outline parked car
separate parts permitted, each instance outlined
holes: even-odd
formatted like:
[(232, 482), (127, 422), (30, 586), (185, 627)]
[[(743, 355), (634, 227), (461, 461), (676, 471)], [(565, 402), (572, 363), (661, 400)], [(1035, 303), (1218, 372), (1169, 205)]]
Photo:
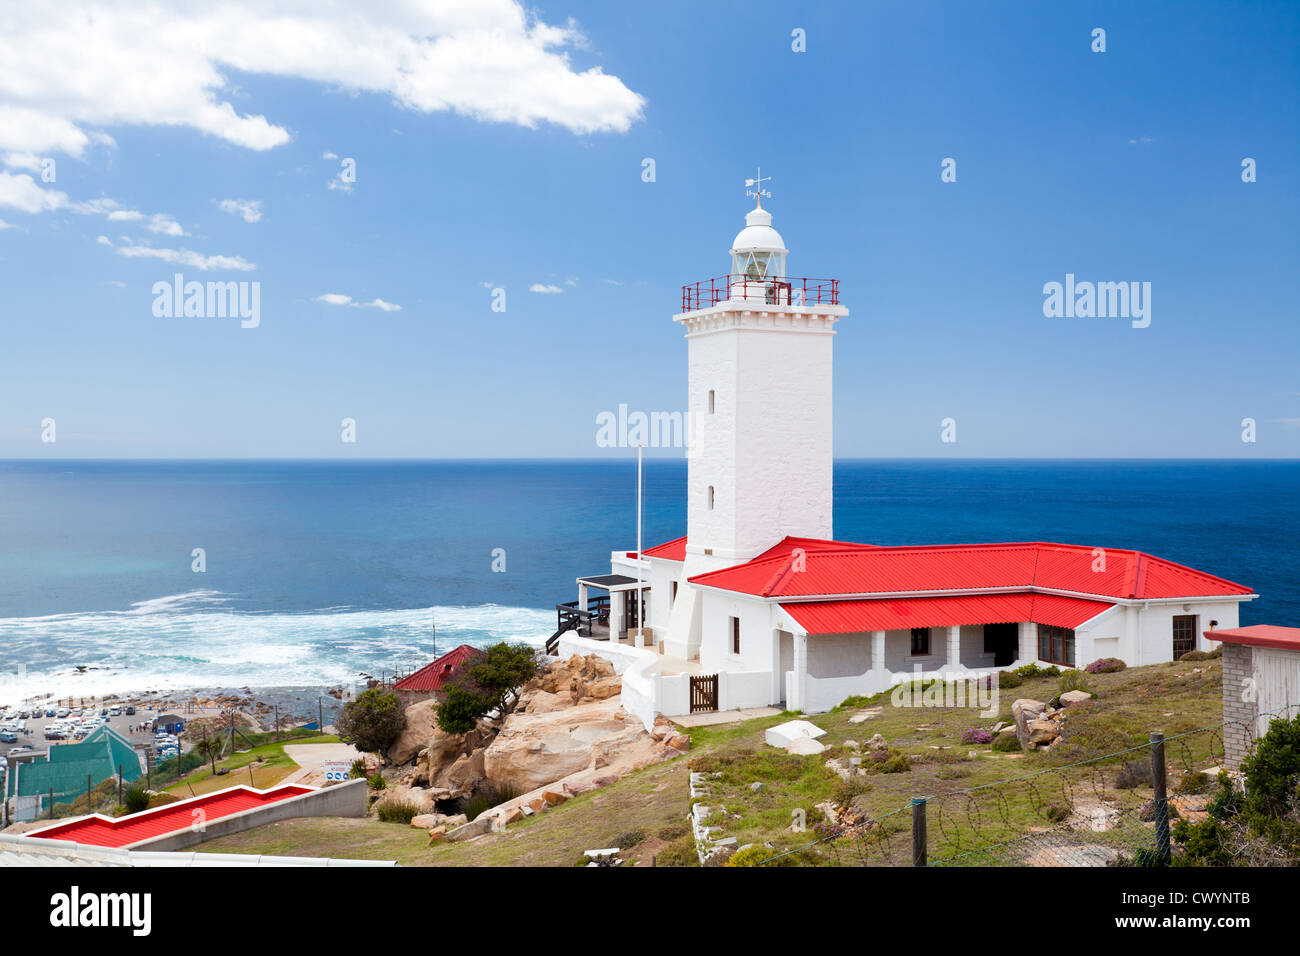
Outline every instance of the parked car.
[(134, 716), (136, 712), (136, 708), (132, 705), (128, 705), (125, 709), (125, 714), (129, 716)]
[(6, 730), (4, 731), (0, 731), (0, 742), (7, 743), (16, 743), (18, 739), (17, 735), (11, 731)]

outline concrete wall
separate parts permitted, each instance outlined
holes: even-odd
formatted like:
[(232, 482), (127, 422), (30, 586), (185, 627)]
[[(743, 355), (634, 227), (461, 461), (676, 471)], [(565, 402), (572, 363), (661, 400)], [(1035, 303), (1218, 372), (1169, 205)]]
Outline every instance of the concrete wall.
[(366, 779), (356, 779), (208, 822), (202, 831), (187, 829), (140, 842), (131, 846), (130, 850), (171, 851), (183, 849), (208, 840), (290, 818), (326, 816), (337, 817), (365, 817), (368, 808)]

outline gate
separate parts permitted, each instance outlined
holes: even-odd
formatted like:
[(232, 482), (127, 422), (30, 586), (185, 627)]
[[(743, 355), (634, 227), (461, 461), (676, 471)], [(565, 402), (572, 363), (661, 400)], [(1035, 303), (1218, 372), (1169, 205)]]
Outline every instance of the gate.
[(690, 680), (690, 713), (716, 711), (718, 708), (718, 674), (710, 675), (691, 675)]

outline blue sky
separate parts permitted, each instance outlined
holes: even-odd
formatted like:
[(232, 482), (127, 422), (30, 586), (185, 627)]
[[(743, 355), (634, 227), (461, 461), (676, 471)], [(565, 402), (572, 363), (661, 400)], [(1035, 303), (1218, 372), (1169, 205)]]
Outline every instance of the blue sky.
[[(609, 410), (673, 411), (685, 407), (686, 349), (675, 314), (682, 284), (726, 272), (729, 246), (749, 207), (742, 181), (761, 163), (793, 275), (838, 278), (850, 312), (835, 341), (836, 454), (845, 457), (1300, 457), (1298, 7), (1293, 4), (658, 3), (652, 6), (554, 1), (520, 11), (510, 0), (474, 4), (330, 9), (328, 4), (218, 4), (207, 16), (68, 3), (66, 17), (97, 10), (99, 29), (26, 10), (0, 32), (0, 298), (0, 457), (611, 457), (629, 453), (595, 446), (596, 415)], [(1070, 273), (1082, 280), (1151, 282), (1151, 326), (1137, 330), (1122, 318), (1044, 318), (1042, 285)], [(179, 272), (188, 280), (260, 282), (260, 325), (245, 330), (235, 318), (156, 318), (153, 285)], [(258, 22), (277, 6), (289, 26), (269, 31)], [(957, 443), (940, 442), (942, 419), (956, 419)], [(940, 182), (940, 162), (956, 159), (957, 182)], [(342, 418), (356, 420), (356, 443), (340, 441)], [(1257, 182), (1241, 182), (1242, 158), (1256, 160)], [(342, 159), (356, 160), (356, 182), (339, 181)], [(1241, 441), (1243, 418), (1256, 420), (1257, 442)], [(56, 420), (57, 442), (40, 441), (45, 418)], [(1095, 27), (1106, 29), (1106, 52), (1091, 52)], [(806, 30), (806, 53), (791, 50), (793, 29)], [(491, 311), (495, 287), (506, 289), (506, 312)], [(42, 160), (53, 158), (56, 180), (41, 181)], [(643, 159), (655, 160), (655, 182), (642, 181)]]

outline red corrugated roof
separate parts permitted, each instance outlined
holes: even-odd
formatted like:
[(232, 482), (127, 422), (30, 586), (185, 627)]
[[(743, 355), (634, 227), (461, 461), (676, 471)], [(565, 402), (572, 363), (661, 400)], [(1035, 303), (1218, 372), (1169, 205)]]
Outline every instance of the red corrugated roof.
[(482, 650), (463, 644), (445, 654), (394, 684), (395, 689), (410, 691), (435, 691), (441, 689), (445, 681), (451, 677), (469, 660), (482, 654)]
[(837, 634), (924, 627), (1029, 622), (1072, 628), (1115, 606), (1109, 603), (1070, 597), (1026, 593), (974, 595), (793, 603), (781, 607), (809, 634)]
[[(1251, 594), (1250, 588), (1140, 552), (1038, 542), (997, 544), (884, 547), (827, 542), (823, 546), (801, 539), (785, 539), (803, 543), (786, 547), (786, 542), (745, 564), (692, 577), (693, 583), (766, 597), (784, 597), (929, 591), (1037, 588), (1068, 591), (1114, 598), (1168, 598)], [(792, 554), (795, 546), (804, 548), (801, 555)]]
[[(684, 561), (685, 557), (686, 535), (673, 540), (645, 550), (646, 557), (655, 557), (678, 561)], [(629, 556), (634, 557), (636, 552), (630, 552)]]
[(1300, 650), (1300, 628), (1271, 625), (1255, 625), (1240, 628), (1204, 631), (1204, 636), (1208, 639), (1230, 643), (1295, 650)]
[(119, 848), (188, 828), (194, 824), (196, 811), (201, 810), (203, 819), (209, 822), (248, 810), (311, 792), (317, 788), (295, 785), (286, 785), (263, 791), (244, 786), (238, 786), (118, 818), (109, 818), (98, 814), (74, 820), (37, 831), (27, 832), (25, 836), (69, 841), (88, 845)]

